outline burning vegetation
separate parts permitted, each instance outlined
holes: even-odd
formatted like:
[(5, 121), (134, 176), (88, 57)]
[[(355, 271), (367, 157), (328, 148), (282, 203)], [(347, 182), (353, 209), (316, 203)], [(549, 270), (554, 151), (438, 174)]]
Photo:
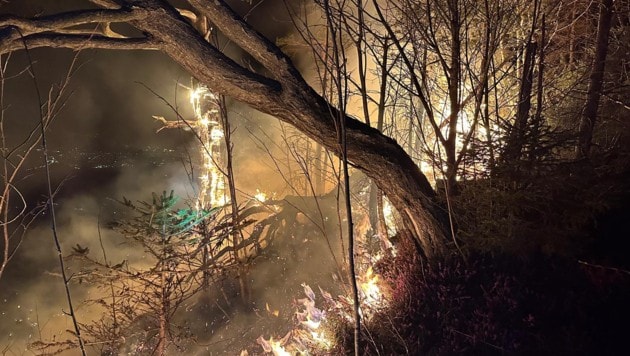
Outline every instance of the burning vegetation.
[[(627, 117), (630, 82), (628, 3), (610, 0), (507, 0), (283, 1), (282, 23), (292, 24), (288, 34), (265, 28), (275, 2), (115, 0), (88, 0), (82, 9), (58, 1), (44, 12), (21, 6), (30, 1), (1, 2), (0, 31), (0, 192), (0, 282), (18, 282), (32, 268), (49, 283), (62, 280), (69, 312), (59, 312), (59, 301), (49, 302), (53, 322), (39, 322), (38, 308), (28, 308), (29, 318), (22, 318), (26, 298), (3, 285), (0, 294), (11, 308), (0, 324), (0, 353), (81, 353), (150, 355), (189, 354), (291, 355), (614, 354), (626, 349), (630, 288), (627, 235), (630, 192), (630, 133)], [(173, 105), (148, 87), (171, 111), (154, 118), (159, 138), (180, 135), (179, 147), (164, 149), (171, 158), (180, 151), (183, 164), (165, 175), (128, 173), (126, 191), (114, 187), (106, 196), (138, 195), (149, 200), (122, 199), (115, 208), (91, 201), (98, 232), (88, 230), (83, 208), (65, 209), (69, 200), (53, 200), (56, 171), (50, 167), (79, 156), (69, 167), (108, 169), (117, 177), (120, 157), (95, 144), (99, 159), (48, 148), (46, 138), (56, 117), (73, 102), (65, 96), (78, 56), (61, 85), (42, 96), (39, 80), (48, 51), (30, 51), (38, 47), (92, 48), (159, 51), (194, 78), (188, 88), (178, 84)], [(38, 216), (50, 217), (60, 271), (50, 263), (31, 263), (43, 253)], [(24, 106), (15, 97), (24, 76), (37, 90), (37, 102)], [(42, 189), (25, 185), (44, 170), (47, 200), (34, 204)], [(92, 177), (87, 181), (92, 193), (119, 184)], [(151, 115), (159, 108), (133, 108), (127, 116)], [(179, 88), (186, 89), (186, 108), (179, 107)], [(71, 113), (78, 118), (101, 109), (91, 108)], [(241, 103), (260, 111), (253, 120)], [(155, 167), (163, 164), (157, 157), (143, 154)], [(17, 69), (8, 60), (24, 52)], [(41, 153), (44, 163), (31, 164), (30, 159)], [(115, 122), (106, 117), (96, 131)], [(108, 210), (107, 222), (101, 225), (101, 210)], [(115, 128), (103, 139), (114, 142)], [(29, 109), (38, 118), (28, 125)], [(18, 342), (13, 327), (25, 334)], [(42, 294), (38, 285), (28, 296)], [(69, 315), (74, 331), (66, 331)], [(66, 236), (58, 237), (57, 222)], [(53, 6), (70, 6), (60, 13)], [(145, 130), (150, 119), (137, 125)]]

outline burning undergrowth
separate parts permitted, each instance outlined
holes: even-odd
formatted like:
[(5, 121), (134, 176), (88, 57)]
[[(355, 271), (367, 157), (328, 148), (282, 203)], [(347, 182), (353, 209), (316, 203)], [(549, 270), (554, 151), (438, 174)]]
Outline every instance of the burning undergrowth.
[[(352, 309), (353, 309), (352, 299), (345, 295), (339, 295), (335, 297), (330, 293), (320, 288), (317, 295), (308, 284), (302, 284), (304, 291), (305, 298), (300, 298), (294, 302), (296, 311), (293, 318), (293, 329), (280, 338), (271, 337), (267, 340), (261, 335), (256, 341), (266, 353), (270, 353), (277, 356), (290, 355), (324, 355), (339, 352), (343, 344), (339, 338), (353, 321)], [(362, 320), (368, 320), (380, 310), (386, 306), (386, 301), (377, 276), (370, 269), (359, 279), (361, 302), (361, 314)]]
[[(272, 336), (268, 338), (262, 335), (258, 337), (256, 341), (263, 351), (277, 356), (290, 355), (325, 355), (342, 353), (345, 342), (345, 335), (354, 321), (353, 306), (349, 285), (346, 281), (339, 281), (342, 287), (336, 296), (319, 286), (316, 293), (306, 282), (301, 284), (304, 297), (294, 301), (293, 306), (295, 311), (291, 318), (292, 329), (282, 336)], [(358, 267), (357, 283), (359, 287), (360, 313), (363, 322), (369, 322), (373, 317), (387, 308), (388, 304), (388, 296), (391, 292), (386, 283), (375, 270), (381, 267), (383, 256), (395, 254), (393, 248), (375, 255), (359, 254), (361, 262)], [(247, 350), (243, 350), (242, 355), (248, 354)], [(359, 245), (364, 248), (365, 244)]]

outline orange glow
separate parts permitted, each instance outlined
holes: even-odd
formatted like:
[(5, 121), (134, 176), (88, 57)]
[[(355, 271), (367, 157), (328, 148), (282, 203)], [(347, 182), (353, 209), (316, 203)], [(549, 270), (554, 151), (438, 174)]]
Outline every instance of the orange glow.
[(203, 86), (200, 86), (191, 90), (190, 95), (190, 101), (195, 114), (195, 123), (194, 127), (200, 141), (203, 146), (200, 151), (202, 156), (202, 167), (205, 169), (199, 177), (199, 191), (198, 195), (197, 208), (201, 210), (208, 202), (212, 207), (224, 205), (229, 201), (226, 195), (224, 177), (220, 169), (217, 165), (222, 162), (222, 154), (221, 141), (225, 135), (219, 124), (220, 121), (218, 115), (219, 111), (216, 96)]
[(263, 203), (267, 200), (267, 195), (263, 192), (257, 189), (256, 192), (256, 194), (254, 196), (255, 199), (260, 202)]
[(365, 298), (365, 302), (369, 304), (373, 303), (377, 303), (381, 301), (382, 297), (380, 289), (378, 285), (379, 280), (379, 276), (373, 273), (372, 267), (370, 266), (363, 277), (361, 278), (362, 282), (360, 284), (361, 289)]
[(257, 341), (263, 348), (266, 353), (271, 353), (275, 356), (291, 356), (292, 354), (285, 349), (284, 345), (286, 341), (284, 339), (278, 340), (274, 340), (272, 336), (269, 340), (264, 339), (262, 336), (257, 339)]

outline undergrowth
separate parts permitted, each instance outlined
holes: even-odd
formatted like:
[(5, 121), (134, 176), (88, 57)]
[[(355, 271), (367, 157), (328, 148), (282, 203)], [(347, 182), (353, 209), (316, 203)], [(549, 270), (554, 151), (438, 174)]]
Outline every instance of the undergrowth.
[[(401, 242), (398, 255), (381, 266), (386, 280), (391, 288), (390, 307), (367, 321), (362, 349), (364, 355), (442, 355), (461, 354), (484, 355), (492, 354), (569, 355), (617, 354), (626, 348), (627, 322), (630, 318), (630, 278), (621, 272), (591, 273), (590, 268), (569, 260), (541, 255), (519, 258), (506, 254), (491, 257), (486, 254), (470, 255), (466, 261), (458, 256), (429, 266), (417, 259), (410, 242)], [(348, 331), (342, 328), (340, 338), (342, 342), (352, 340)]]

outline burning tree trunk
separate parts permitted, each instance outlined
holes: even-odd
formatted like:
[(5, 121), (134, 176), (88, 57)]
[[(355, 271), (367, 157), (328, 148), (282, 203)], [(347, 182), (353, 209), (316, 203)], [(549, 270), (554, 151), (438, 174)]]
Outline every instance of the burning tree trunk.
[[(267, 77), (242, 67), (215, 48), (174, 8), (164, 1), (156, 0), (124, 1), (122, 8), (117, 2), (109, 0), (91, 0), (106, 9), (76, 11), (30, 19), (7, 16), (0, 18), (0, 52), (7, 52), (29, 47), (63, 47), (76, 49), (97, 48), (130, 50), (135, 49), (149, 49), (163, 51), (212, 90), (240, 101), (292, 125), (323, 146), (337, 154), (341, 154), (336, 133), (335, 118), (339, 116), (338, 110), (319, 95), (306, 82), (287, 56), (280, 49), (249, 26), (222, 1), (191, 0), (190, 4), (228, 37), (263, 66)], [(436, 205), (434, 192), (427, 179), (405, 151), (392, 139), (365, 124), (343, 115), (347, 132), (347, 157), (352, 164), (366, 173), (388, 197), (401, 215), (406, 226), (413, 232), (424, 255), (430, 259), (445, 252), (445, 226), (442, 222), (442, 210)], [(126, 22), (143, 32), (144, 37), (124, 38), (95, 34), (92, 29), (83, 34), (63, 30), (70, 26), (97, 22)]]

